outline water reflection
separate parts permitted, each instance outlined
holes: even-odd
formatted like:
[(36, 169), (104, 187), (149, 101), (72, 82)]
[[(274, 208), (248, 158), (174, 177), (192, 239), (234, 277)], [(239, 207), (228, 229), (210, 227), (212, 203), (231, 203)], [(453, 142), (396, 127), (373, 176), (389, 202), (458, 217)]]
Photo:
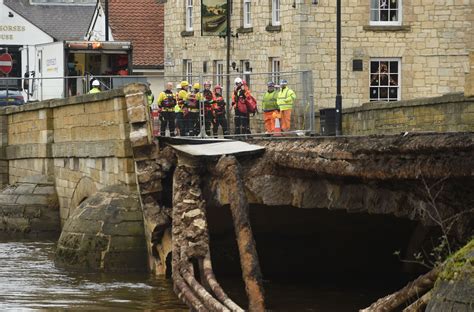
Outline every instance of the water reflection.
[[(53, 266), (55, 242), (34, 242), (28, 241), (6, 242), (0, 240), (0, 311), (52, 311), (75, 310), (102, 311), (188, 311), (185, 305), (180, 302), (172, 290), (172, 284), (170, 280), (152, 277), (147, 274), (106, 274), (70, 272)], [(376, 283), (369, 287), (361, 286), (361, 280), (357, 278), (352, 286), (347, 280), (341, 283), (341, 279), (323, 281), (318, 279), (314, 281), (298, 281), (268, 280), (264, 282), (267, 308), (271, 311), (299, 311), (344, 312), (355, 311), (366, 306), (380, 296), (387, 293), (386, 287), (372, 289)], [(242, 306), (246, 307), (246, 298), (242, 281), (237, 277), (230, 279), (219, 279), (229, 296)]]
[(94, 274), (69, 272), (55, 267), (53, 261), (55, 242), (0, 242), (0, 310), (5, 311), (61, 310), (68, 309), (103, 311), (120, 310), (187, 311), (186, 307), (177, 299), (173, 292), (171, 282), (165, 279), (153, 278), (145, 274)]

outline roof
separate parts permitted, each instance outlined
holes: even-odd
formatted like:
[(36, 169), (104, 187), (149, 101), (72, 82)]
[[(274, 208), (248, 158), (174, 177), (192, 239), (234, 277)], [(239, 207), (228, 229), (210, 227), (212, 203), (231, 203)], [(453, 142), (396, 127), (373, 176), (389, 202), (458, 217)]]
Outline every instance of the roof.
[[(133, 0), (115, 0), (109, 2), (109, 23), (113, 36), (114, 40), (125, 41), (131, 41), (133, 46), (133, 66), (136, 68), (162, 68), (164, 61), (164, 4), (157, 4), (158, 0), (143, 0), (139, 1)], [(102, 4), (105, 0), (101, 0)]]
[(29, 0), (4, 0), (4, 4), (58, 41), (65, 40), (83, 40), (88, 29), (89, 23), (93, 15), (95, 7), (94, 5), (73, 5), (75, 4), (51, 5), (44, 4), (38, 5), (32, 5)]

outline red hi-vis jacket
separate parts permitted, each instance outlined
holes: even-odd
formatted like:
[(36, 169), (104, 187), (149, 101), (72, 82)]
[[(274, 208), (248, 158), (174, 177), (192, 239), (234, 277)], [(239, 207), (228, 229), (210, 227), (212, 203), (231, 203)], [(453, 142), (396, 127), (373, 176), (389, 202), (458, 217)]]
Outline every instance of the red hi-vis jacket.
[(233, 93), (232, 96), (232, 105), (235, 109), (244, 114), (248, 113), (246, 106), (244, 107), (240, 107), (244, 101), (241, 101), (241, 99), (245, 99), (249, 97), (251, 94), (249, 89), (246, 85), (242, 85), (242, 86), (235, 88)]
[(214, 97), (213, 107), (214, 115), (220, 115), (225, 114), (226, 106), (225, 100), (221, 94), (216, 93)]
[(214, 97), (212, 91), (207, 89), (204, 89), (203, 91), (204, 107), (205, 111), (212, 111), (213, 107)]

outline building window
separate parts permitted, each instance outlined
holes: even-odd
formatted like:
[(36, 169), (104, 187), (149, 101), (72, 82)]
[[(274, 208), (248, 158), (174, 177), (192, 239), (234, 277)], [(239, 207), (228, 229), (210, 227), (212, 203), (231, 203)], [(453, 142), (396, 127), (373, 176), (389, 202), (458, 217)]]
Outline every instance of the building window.
[(280, 79), (280, 59), (278, 58), (270, 58), (270, 69), (271, 75), (270, 80), (277, 84), (278, 84)]
[(400, 69), (401, 63), (400, 59), (389, 59), (386, 58), (382, 59), (370, 59), (370, 101), (395, 101), (400, 100), (400, 75), (401, 71)]
[(271, 8), (272, 16), (272, 26), (280, 26), (280, 0), (272, 0), (272, 10)]
[(251, 14), (251, 0), (244, 0), (243, 11), (243, 26), (244, 28), (248, 28), (252, 27)]
[(215, 61), (215, 78), (216, 84), (223, 86), (224, 82), (224, 62), (222, 61)]
[(192, 62), (190, 59), (186, 59), (184, 60), (183, 61), (183, 78), (191, 83), (192, 83)]
[(246, 83), (250, 88), (251, 80), (251, 76), (252, 68), (250, 65), (250, 61), (248, 60), (241, 60), (240, 63), (240, 67), (242, 70), (242, 78)]
[(193, 31), (193, 0), (186, 0), (186, 31)]
[(402, 0), (371, 0), (370, 25), (401, 25), (401, 18)]

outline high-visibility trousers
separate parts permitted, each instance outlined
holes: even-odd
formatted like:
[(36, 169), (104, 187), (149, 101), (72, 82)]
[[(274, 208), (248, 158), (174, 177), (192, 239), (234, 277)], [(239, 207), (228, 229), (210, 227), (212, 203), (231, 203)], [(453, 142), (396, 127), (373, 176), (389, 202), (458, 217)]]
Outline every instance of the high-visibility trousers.
[(265, 128), (266, 132), (271, 133), (275, 131), (275, 119), (274, 112), (276, 111), (268, 111), (264, 112), (264, 120)]
[(280, 111), (281, 117), (281, 127), (282, 131), (289, 131), (290, 129), (291, 114), (292, 110), (291, 109), (289, 110), (282, 110)]

